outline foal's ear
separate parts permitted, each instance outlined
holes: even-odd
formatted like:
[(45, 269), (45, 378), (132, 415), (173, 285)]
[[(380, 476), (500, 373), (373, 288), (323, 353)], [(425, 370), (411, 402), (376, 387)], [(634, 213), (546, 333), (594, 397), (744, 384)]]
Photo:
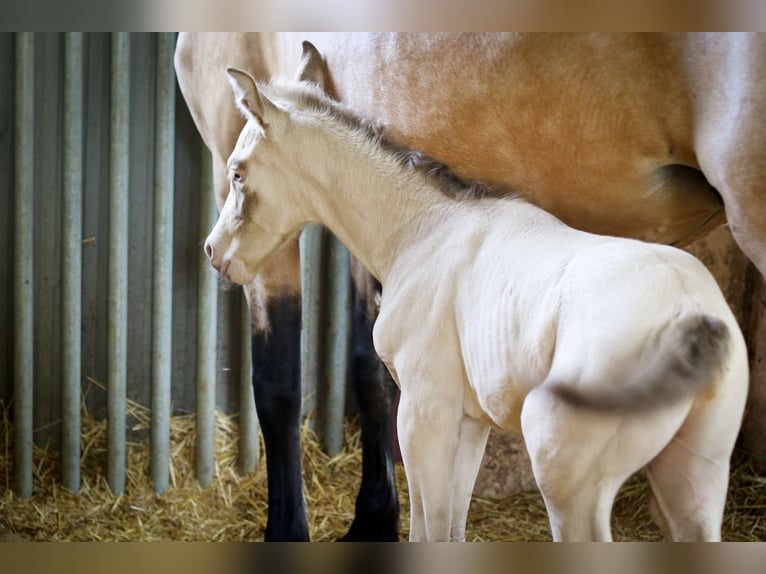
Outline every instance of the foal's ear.
[(259, 123), (264, 124), (264, 104), (253, 77), (248, 73), (242, 70), (232, 67), (227, 67), (228, 78), (234, 93), (236, 106), (246, 118), (253, 118), (258, 119)]
[(316, 83), (324, 90), (326, 90), (326, 79), (324, 62), (320, 53), (314, 45), (308, 41), (303, 41), (302, 46), (303, 52), (297, 75), (297, 79), (301, 81), (304, 80)]

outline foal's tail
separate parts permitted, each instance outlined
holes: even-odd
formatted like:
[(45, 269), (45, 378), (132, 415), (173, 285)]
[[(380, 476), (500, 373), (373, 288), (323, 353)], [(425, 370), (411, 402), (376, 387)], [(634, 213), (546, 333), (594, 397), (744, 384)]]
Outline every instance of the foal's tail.
[(707, 315), (696, 315), (684, 319), (673, 325), (661, 336), (654, 351), (649, 353), (643, 364), (636, 364), (632, 373), (626, 373), (626, 379), (579, 386), (563, 383), (554, 383), (547, 388), (571, 404), (597, 410), (612, 411), (636, 411), (668, 404), (697, 393), (721, 377), (729, 353), (730, 331), (721, 320)]

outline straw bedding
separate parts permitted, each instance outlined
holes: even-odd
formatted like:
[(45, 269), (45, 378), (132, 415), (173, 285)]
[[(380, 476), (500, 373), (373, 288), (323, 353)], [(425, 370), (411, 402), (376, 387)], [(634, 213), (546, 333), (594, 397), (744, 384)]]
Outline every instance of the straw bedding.
[[(150, 477), (148, 443), (129, 444), (126, 492), (118, 496), (111, 494), (105, 479), (106, 423), (92, 419), (86, 411), (83, 415), (82, 450), (82, 488), (77, 496), (60, 484), (60, 462), (51, 450), (34, 450), (34, 496), (20, 500), (12, 492), (12, 428), (4, 412), (0, 432), (0, 540), (63, 541), (262, 541), (266, 518), (266, 476), (263, 458), (255, 472), (243, 477), (237, 467), (237, 424), (234, 418), (217, 413), (215, 481), (203, 490), (194, 478), (194, 416), (173, 417), (171, 428), (171, 487), (162, 495), (153, 494)], [(333, 541), (343, 534), (351, 522), (361, 469), (358, 427), (352, 422), (346, 424), (345, 449), (332, 459), (323, 453), (308, 426), (303, 429), (305, 487), (312, 541)], [(471, 541), (530, 541), (551, 540), (543, 501), (537, 492), (517, 494), (502, 500), (473, 499), (466, 534)], [(766, 540), (766, 479), (757, 476), (748, 460), (737, 454), (722, 532), (725, 540)], [(647, 514), (647, 481), (640, 475), (630, 480), (620, 492), (613, 516), (613, 533), (616, 540), (661, 540), (661, 535)], [(398, 464), (396, 471), (402, 510), (402, 538), (406, 539), (408, 527), (408, 497), (403, 468)], [(130, 413), (139, 421), (138, 426), (148, 426), (148, 411), (133, 404)]]

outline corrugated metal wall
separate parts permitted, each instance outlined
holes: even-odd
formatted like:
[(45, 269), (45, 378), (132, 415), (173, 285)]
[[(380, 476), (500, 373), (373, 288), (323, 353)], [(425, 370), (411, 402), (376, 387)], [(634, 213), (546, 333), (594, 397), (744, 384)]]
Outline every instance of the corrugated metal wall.
[(153, 484), (159, 492), (167, 486), (167, 414), (198, 411), (197, 397), (208, 396), (200, 441), (211, 453), (200, 457), (198, 471), (203, 484), (212, 477), (212, 408), (239, 412), (241, 381), (250, 378), (244, 302), (239, 289), (223, 289), (204, 257), (201, 244), (215, 216), (207, 151), (202, 144), (176, 86), (172, 66), (175, 34), (18, 34), (0, 33), (0, 239), (5, 248), (0, 251), (0, 400), (14, 417), (16, 449), (15, 484), (22, 495), (31, 492), (31, 443), (62, 445), (64, 483), (75, 491), (79, 484), (79, 406), (82, 398), (92, 416), (109, 419), (110, 458), (108, 476), (114, 492), (124, 489), (124, 448), (127, 430), (134, 426), (124, 399), (152, 406)]

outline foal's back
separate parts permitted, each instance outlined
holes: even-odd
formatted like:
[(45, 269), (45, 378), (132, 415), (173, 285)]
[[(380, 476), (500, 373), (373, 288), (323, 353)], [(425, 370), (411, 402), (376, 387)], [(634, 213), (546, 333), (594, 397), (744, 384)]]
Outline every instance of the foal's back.
[[(548, 380), (574, 380), (594, 374), (621, 376), (627, 360), (635, 369), (643, 348), (657, 344), (654, 338), (681, 316), (704, 314), (721, 319), (733, 333), (740, 330), (713, 277), (697, 259), (680, 249), (621, 238), (601, 236), (574, 230), (539, 208), (518, 199), (455, 200), (452, 208), (423, 216), (411, 223), (412, 233), (385, 284), (387, 304), (407, 318), (409, 330), (440, 322), (430, 316), (451, 318), (442, 322), (454, 331), (453, 343), (459, 344), (468, 383), (478, 397), (486, 414), (498, 425), (509, 430), (517, 430), (522, 401), (528, 392)], [(449, 338), (443, 329), (427, 330), (435, 348), (443, 347)]]

